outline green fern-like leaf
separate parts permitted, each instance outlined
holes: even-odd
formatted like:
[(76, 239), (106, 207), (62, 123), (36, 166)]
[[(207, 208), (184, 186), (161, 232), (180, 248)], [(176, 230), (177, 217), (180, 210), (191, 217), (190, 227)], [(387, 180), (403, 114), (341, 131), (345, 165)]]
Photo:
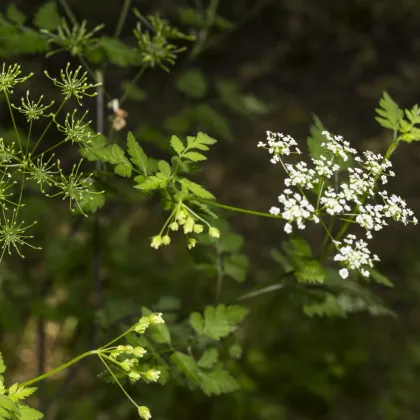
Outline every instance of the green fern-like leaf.
[(17, 406), (8, 396), (4, 395), (0, 395), (0, 420), (8, 420), (16, 418), (18, 414), (18, 408)]
[(215, 306), (206, 306), (203, 317), (200, 313), (193, 313), (190, 317), (190, 323), (198, 334), (206, 336), (215, 340), (219, 340), (227, 336), (236, 329), (238, 324), (244, 319), (248, 312), (248, 309), (244, 307), (235, 305), (227, 306), (222, 304)]
[(37, 410), (33, 408), (26, 405), (24, 405), (18, 404), (19, 415), (20, 415), (19, 419), (24, 420), (39, 420), (43, 418), (44, 418), (44, 414)]
[(179, 180), (180, 183), (196, 196), (200, 198), (209, 199), (213, 199), (215, 198), (213, 194), (212, 194), (201, 186), (185, 178), (183, 178)]
[(36, 387), (25, 387), (21, 386), (20, 387), (18, 383), (14, 383), (8, 390), (8, 395), (11, 400), (15, 402), (20, 401), (18, 400), (23, 400), (34, 393), (37, 389)]
[(216, 369), (208, 373), (200, 372), (201, 383), (200, 386), (204, 393), (209, 396), (214, 395), (219, 395), (236, 391), (240, 388), (238, 381), (225, 369), (221, 367), (217, 367)]
[(178, 155), (180, 156), (185, 149), (185, 147), (181, 140), (176, 136), (174, 134), (171, 138), (170, 142), (171, 146)]
[(149, 176), (145, 181), (134, 186), (134, 188), (135, 188), (147, 191), (151, 191), (159, 189), (165, 188), (168, 183), (168, 179), (163, 176), (159, 176), (158, 175), (154, 176)]
[(131, 158), (131, 160), (147, 177), (148, 163), (148, 158), (140, 145), (139, 145), (134, 136), (130, 131), (127, 137), (127, 151)]
[(375, 118), (381, 126), (397, 132), (399, 128), (400, 121), (403, 116), (403, 112), (396, 103), (395, 103), (387, 92), (384, 92), (382, 97), (379, 102), (380, 108), (376, 108), (376, 112), (379, 116)]
[(219, 351), (215, 348), (211, 348), (207, 350), (206, 350), (201, 357), (198, 362), (198, 366), (201, 368), (205, 369), (209, 369), (213, 368), (218, 361), (219, 359)]

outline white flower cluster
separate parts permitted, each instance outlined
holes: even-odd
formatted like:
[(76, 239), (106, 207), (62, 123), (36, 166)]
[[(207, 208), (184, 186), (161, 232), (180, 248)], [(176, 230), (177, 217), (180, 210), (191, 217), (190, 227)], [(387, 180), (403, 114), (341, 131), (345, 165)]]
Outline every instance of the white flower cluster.
[[(325, 142), (321, 143), (321, 147), (325, 150), (325, 154), (316, 159), (311, 157), (311, 168), (306, 162), (300, 161), (295, 164), (284, 163), (281, 157), (301, 153), (295, 140), (289, 136), (267, 132), (267, 143), (260, 142), (258, 146), (266, 149), (272, 156), (271, 163), (281, 163), (287, 174), (284, 184), (286, 188), (278, 198), (282, 207), (272, 207), (269, 212), (282, 218), (286, 221), (284, 229), (286, 233), (292, 233), (294, 224), (299, 229), (304, 229), (308, 220), (317, 224), (322, 216), (336, 216), (348, 222), (353, 222), (365, 230), (367, 239), (372, 239), (372, 232), (378, 231), (388, 224), (389, 219), (405, 224), (418, 222), (404, 200), (394, 194), (389, 195), (387, 190), (377, 190), (388, 182), (388, 177), (395, 177), (391, 162), (379, 154), (367, 151), (360, 156), (356, 150), (340, 136), (334, 135), (324, 131)], [(373, 262), (379, 260), (376, 255), (371, 257), (365, 241), (359, 240), (353, 235), (348, 235), (342, 242), (333, 241), (339, 253), (334, 258), (344, 266), (339, 272), (342, 277), (347, 278), (350, 270), (357, 270), (365, 277), (369, 276), (368, 268), (373, 266)], [(336, 186), (329, 180), (334, 177), (336, 183), (338, 174), (345, 164), (347, 175)], [(311, 192), (316, 195), (316, 207), (310, 203), (308, 196)]]
[[(371, 253), (367, 247), (368, 245), (364, 240), (356, 240), (356, 235), (349, 234), (342, 242), (338, 241), (334, 241), (338, 248), (339, 252), (333, 259), (342, 263), (346, 266), (339, 271), (340, 275), (344, 279), (348, 277), (349, 273), (348, 269), (354, 270), (355, 269), (360, 271), (363, 276), (369, 277), (369, 271), (364, 267), (373, 267), (373, 261), (379, 261), (378, 255), (373, 255), (371, 258)], [(343, 241), (346, 245), (341, 246)]]
[(258, 143), (258, 147), (263, 147), (268, 149), (269, 153), (273, 156), (270, 161), (274, 164), (280, 161), (281, 156), (285, 155), (296, 154), (301, 154), (301, 152), (297, 146), (297, 142), (290, 136), (285, 136), (281, 133), (274, 133), (267, 130), (267, 143), (261, 142)]

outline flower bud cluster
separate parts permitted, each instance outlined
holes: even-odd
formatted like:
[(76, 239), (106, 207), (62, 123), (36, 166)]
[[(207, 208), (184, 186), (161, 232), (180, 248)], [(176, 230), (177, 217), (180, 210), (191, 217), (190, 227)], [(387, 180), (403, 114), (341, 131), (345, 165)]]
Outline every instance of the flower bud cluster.
[(220, 233), (218, 229), (212, 226), (202, 217), (197, 214), (193, 210), (180, 201), (164, 225), (160, 233), (152, 238), (151, 243), (151, 247), (157, 249), (162, 245), (166, 246), (171, 243), (170, 231), (175, 231), (182, 230), (187, 237), (188, 243), (188, 249), (193, 249), (198, 241), (190, 235), (195, 234), (200, 234), (204, 232), (205, 228), (207, 228), (208, 235), (213, 238), (220, 238)]

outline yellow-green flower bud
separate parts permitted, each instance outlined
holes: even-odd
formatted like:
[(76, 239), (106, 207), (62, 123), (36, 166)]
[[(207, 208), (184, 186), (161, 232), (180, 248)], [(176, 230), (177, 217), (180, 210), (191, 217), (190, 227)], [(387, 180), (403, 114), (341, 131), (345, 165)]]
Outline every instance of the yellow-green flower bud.
[(179, 228), (179, 224), (176, 222), (172, 222), (169, 226), (169, 228), (173, 231), (177, 231)]
[(155, 382), (159, 379), (160, 373), (160, 371), (154, 369), (150, 369), (144, 373), (145, 377), (149, 380), (153, 382)]
[(145, 352), (146, 353), (148, 352), (142, 347), (135, 347), (132, 352), (132, 354), (136, 357), (140, 358), (144, 356)]
[(189, 238), (188, 243), (188, 249), (190, 249), (194, 248), (197, 242), (196, 239), (192, 238)]
[(138, 381), (141, 377), (140, 373), (134, 371), (130, 371), (128, 375), (130, 379), (134, 381)]
[(157, 249), (161, 246), (162, 242), (162, 237), (159, 235), (157, 235), (153, 237), (151, 243), (151, 247)]
[(184, 227), (184, 233), (187, 234), (193, 232), (194, 224), (194, 219), (190, 217), (188, 217), (185, 222)]
[(140, 334), (143, 334), (146, 330), (149, 327), (150, 323), (149, 317), (142, 317), (134, 327), (134, 331)]
[(152, 417), (149, 409), (145, 406), (141, 406), (139, 407), (138, 408), (138, 413), (141, 419), (145, 420), (149, 420)]
[(213, 227), (210, 227), (209, 230), (209, 235), (214, 238), (219, 238), (220, 236), (220, 232), (217, 228)]
[(185, 220), (187, 218), (188, 214), (188, 213), (184, 212), (186, 211), (182, 209), (180, 210), (179, 210), (176, 216), (176, 218), (178, 221)]
[(197, 224), (195, 224), (194, 227), (194, 233), (200, 234), (199, 233), (203, 232), (204, 229), (203, 225)]
[(129, 359), (125, 359), (122, 363), (121, 361), (121, 366), (124, 370), (129, 371), (131, 370), (131, 360)]
[(172, 239), (168, 236), (170, 235), (164, 235), (162, 238), (162, 244), (165, 245), (165, 246), (170, 244), (171, 240)]
[(157, 324), (161, 324), (165, 323), (164, 319), (162, 317), (162, 313), (151, 313), (153, 314), (149, 315), (149, 318), (148, 318), (151, 325)]

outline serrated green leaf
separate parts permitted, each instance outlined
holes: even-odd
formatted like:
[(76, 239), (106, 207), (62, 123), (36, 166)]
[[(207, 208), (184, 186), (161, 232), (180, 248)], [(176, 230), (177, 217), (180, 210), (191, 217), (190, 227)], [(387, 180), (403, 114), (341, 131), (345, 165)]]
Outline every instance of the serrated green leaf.
[(204, 97), (206, 93), (208, 88), (208, 84), (206, 79), (201, 71), (197, 69), (189, 69), (184, 72), (180, 74), (175, 83), (177, 89), (192, 98), (198, 99)]
[(18, 385), (20, 384), (16, 383), (15, 382), (8, 390), (8, 395), (11, 400), (15, 402), (20, 401), (18, 400), (23, 400), (34, 393), (37, 389), (36, 387), (23, 387)]
[(98, 135), (100, 134), (90, 137), (90, 142), (88, 147), (79, 150), (80, 154), (85, 158), (90, 161), (96, 161), (100, 159), (100, 158), (97, 152), (102, 149), (107, 145), (107, 138), (103, 135)]
[(158, 189), (165, 188), (168, 182), (168, 179), (164, 179), (160, 178), (157, 176), (149, 176), (146, 181), (143, 182), (134, 186), (134, 188), (141, 189), (141, 190), (150, 191)]
[(302, 260), (298, 261), (294, 273), (295, 276), (298, 281), (304, 283), (322, 283), (325, 281), (326, 275), (324, 268), (320, 262), (315, 260), (311, 260)]
[(173, 135), (171, 138), (170, 142), (171, 146), (178, 155), (182, 155), (180, 154), (184, 151), (185, 147), (182, 142), (177, 136)]
[(35, 15), (33, 23), (39, 28), (50, 30), (52, 30), (59, 26), (61, 22), (61, 18), (58, 12), (57, 7), (56, 1), (48, 1), (39, 8)]
[(198, 152), (187, 152), (182, 155), (182, 157), (190, 160), (191, 161), (196, 162), (203, 161), (207, 159), (204, 155)]
[(93, 192), (90, 194), (84, 194), (82, 199), (78, 201), (78, 205), (75, 209), (76, 214), (80, 213), (80, 209), (86, 213), (94, 213), (98, 210), (102, 208), (105, 204), (106, 198), (105, 194), (100, 194)]
[(215, 340), (219, 340), (222, 338), (227, 336), (237, 328), (237, 324), (243, 320), (248, 313), (248, 309), (244, 307), (235, 305), (227, 306), (220, 304), (215, 307), (213, 306), (206, 306), (204, 313), (204, 327), (202, 334)]
[(13, 416), (19, 415), (18, 414), (18, 408), (17, 406), (8, 396), (4, 395), (0, 395), (0, 420), (7, 420), (17, 418)]
[(40, 420), (44, 418), (44, 414), (37, 410), (26, 405), (24, 405), (18, 404), (18, 408), (20, 415), (20, 419), (23, 420)]
[(375, 118), (383, 127), (390, 129), (396, 132), (399, 128), (399, 124), (400, 120), (403, 116), (403, 112), (396, 103), (395, 103), (387, 92), (383, 92), (383, 95), (379, 102), (380, 108), (376, 109), (376, 113), (380, 116)]
[(191, 326), (196, 332), (199, 335), (201, 335), (204, 328), (204, 322), (203, 318), (201, 314), (197, 312), (195, 312), (190, 315), (189, 322)]
[(201, 384), (201, 388), (205, 394), (209, 396), (214, 395), (220, 395), (226, 393), (234, 392), (240, 388), (238, 381), (226, 370), (218, 366), (214, 371), (207, 373), (200, 372)]
[(233, 136), (230, 129), (228, 121), (214, 108), (207, 104), (200, 104), (193, 109), (193, 115), (196, 122), (201, 126), (203, 130), (209, 131), (219, 135), (225, 139), (229, 141), (233, 141)]
[(117, 144), (113, 144), (104, 148), (96, 150), (95, 151), (99, 158), (114, 165), (114, 172), (119, 175), (125, 177), (130, 177), (132, 172), (132, 166), (130, 162), (124, 154), (124, 152)]
[(370, 268), (369, 271), (371, 277), (376, 283), (389, 287), (394, 287), (394, 285), (391, 280), (390, 280), (385, 276), (383, 274), (372, 268)]
[(131, 160), (138, 168), (142, 170), (147, 177), (148, 163), (148, 158), (140, 145), (139, 145), (134, 136), (130, 131), (127, 136), (127, 151), (131, 158)]
[(140, 59), (138, 54), (135, 49), (122, 42), (117, 39), (108, 37), (101, 37), (95, 46), (95, 49), (103, 50), (109, 61), (113, 64), (123, 67), (140, 64)]
[(9, 20), (19, 25), (23, 25), (27, 19), (25, 15), (20, 11), (14, 3), (10, 3), (7, 8), (6, 11), (6, 15)]
[(232, 255), (228, 256), (223, 259), (223, 268), (226, 275), (241, 283), (245, 281), (249, 265), (249, 260), (245, 255), (237, 254)]
[(229, 30), (235, 28), (236, 25), (231, 21), (223, 16), (217, 15), (214, 21), (214, 26), (222, 30)]
[(228, 252), (230, 253), (234, 252), (238, 252), (242, 247), (244, 243), (244, 240), (242, 236), (238, 234), (231, 232), (229, 232), (229, 233), (222, 235), (219, 240), (219, 250), (222, 252)]
[(219, 358), (219, 351), (215, 348), (211, 348), (207, 350), (206, 350), (201, 357), (198, 362), (198, 366), (201, 368), (205, 369), (209, 369), (213, 368), (216, 363), (218, 362)]
[(204, 17), (194, 8), (184, 8), (180, 7), (182, 8), (178, 8), (178, 12), (181, 23), (182, 23), (190, 27), (194, 27), (198, 28), (205, 27), (206, 23), (206, 21)]
[(210, 192), (206, 190), (201, 186), (185, 178), (183, 178), (178, 181), (182, 184), (182, 185), (186, 187), (189, 191), (198, 197), (206, 199), (214, 199), (215, 197)]
[(114, 167), (114, 172), (118, 175), (124, 177), (129, 177), (131, 176), (132, 168), (131, 164), (129, 162), (127, 163), (119, 164)]
[(242, 347), (238, 344), (233, 344), (233, 345), (229, 347), (228, 352), (229, 350), (229, 355), (234, 359), (239, 359), (242, 357), (243, 351)]
[(189, 108), (187, 107), (180, 112), (176, 114), (170, 116), (164, 119), (163, 126), (166, 131), (171, 133), (175, 133), (179, 135), (185, 135), (189, 131), (192, 120), (191, 112)]
[(175, 351), (170, 357), (172, 362), (177, 366), (179, 370), (184, 373), (184, 375), (198, 385), (200, 383), (200, 379), (199, 375), (200, 371), (196, 362), (192, 357), (179, 351)]
[(303, 238), (299, 236), (292, 236), (287, 243), (283, 243), (283, 247), (289, 256), (293, 259), (309, 258), (312, 257), (312, 251), (310, 246), (307, 241)]
[(309, 150), (309, 154), (312, 159), (319, 159), (323, 154), (325, 157), (326, 150), (320, 145), (326, 141), (326, 140), (322, 133), (326, 129), (325, 127), (317, 115), (313, 114), (313, 122), (310, 128), (310, 134), (307, 139), (307, 142)]
[(166, 177), (168, 178), (171, 176), (172, 170), (172, 169), (169, 163), (163, 160), (159, 160), (161, 161), (158, 161), (158, 168), (161, 173)]
[(145, 90), (141, 89), (135, 84), (134, 84), (129, 81), (123, 81), (121, 85), (122, 91), (123, 91), (126, 98), (135, 101), (144, 101), (147, 97), (147, 93)]

